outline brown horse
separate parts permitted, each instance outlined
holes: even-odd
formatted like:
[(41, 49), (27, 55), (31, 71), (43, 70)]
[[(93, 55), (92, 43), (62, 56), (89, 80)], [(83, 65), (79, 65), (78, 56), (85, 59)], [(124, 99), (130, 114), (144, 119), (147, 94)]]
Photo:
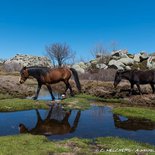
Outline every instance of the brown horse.
[[(71, 117), (71, 111), (65, 111), (62, 109), (56, 107), (56, 108), (52, 106), (48, 113), (47, 117), (43, 120), (38, 110), (36, 110), (37, 118), (37, 122), (35, 127), (31, 129), (27, 129), (27, 128), (23, 123), (19, 124), (19, 132), (22, 133), (30, 133), (36, 135), (61, 135), (74, 132), (76, 129), (78, 125), (81, 114), (81, 111), (78, 111), (76, 115), (74, 120), (73, 125), (70, 125), (69, 120), (70, 115)], [(56, 115), (55, 114), (54, 112), (57, 112), (59, 117), (61, 114), (64, 115), (61, 121), (57, 119), (52, 117)], [(54, 115), (52, 115), (53, 113)]]
[(80, 93), (81, 91), (81, 87), (78, 75), (76, 70), (72, 68), (64, 68), (66, 67), (58, 68), (53, 68), (53, 69), (46, 67), (23, 67), (23, 69), (21, 69), (20, 74), (21, 76), (19, 80), (20, 84), (24, 83), (29, 76), (30, 76), (34, 77), (37, 81), (38, 83), (38, 87), (35, 96), (33, 98), (35, 101), (38, 97), (38, 95), (42, 86), (42, 85), (46, 85), (51, 95), (53, 101), (56, 98), (53, 96), (52, 89), (50, 85), (51, 84), (57, 83), (61, 81), (62, 81), (66, 84), (65, 94), (69, 87), (71, 96), (73, 96), (74, 95), (70, 84), (69, 82), (69, 78), (70, 80), (72, 74), (73, 74), (76, 85)]

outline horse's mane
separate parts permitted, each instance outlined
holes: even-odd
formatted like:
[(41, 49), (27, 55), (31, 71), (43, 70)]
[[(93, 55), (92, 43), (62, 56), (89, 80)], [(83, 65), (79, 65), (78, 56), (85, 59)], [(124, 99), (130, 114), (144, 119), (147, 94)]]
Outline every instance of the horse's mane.
[(26, 68), (28, 69), (28, 71), (32, 73), (30, 74), (38, 74), (39, 72), (40, 75), (44, 75), (50, 71), (52, 69), (50, 67), (38, 66), (30, 66)]
[(137, 69), (134, 69), (130, 70), (121, 70), (121, 71), (119, 70), (116, 72), (121, 73), (131, 73), (129, 72), (139, 71)]
[(26, 68), (30, 69), (52, 69), (50, 67), (40, 66), (30, 66)]

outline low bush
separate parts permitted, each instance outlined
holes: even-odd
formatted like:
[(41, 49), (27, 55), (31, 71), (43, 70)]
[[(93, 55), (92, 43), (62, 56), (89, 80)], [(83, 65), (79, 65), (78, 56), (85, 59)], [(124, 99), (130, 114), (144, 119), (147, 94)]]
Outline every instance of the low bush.
[(80, 79), (83, 80), (90, 80), (105, 81), (113, 81), (115, 76), (115, 74), (117, 70), (113, 69), (102, 69), (100, 70), (99, 70), (93, 73), (88, 72), (83, 74), (79, 74)]

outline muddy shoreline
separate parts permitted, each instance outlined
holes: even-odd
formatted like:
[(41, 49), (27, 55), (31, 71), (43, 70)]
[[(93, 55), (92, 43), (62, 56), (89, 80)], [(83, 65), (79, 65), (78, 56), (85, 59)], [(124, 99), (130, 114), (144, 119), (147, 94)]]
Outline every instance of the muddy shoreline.
[[(119, 84), (116, 90), (113, 87), (113, 82), (108, 82), (92, 80), (81, 80), (82, 92), (91, 95), (107, 99), (121, 99), (125, 103), (131, 105), (151, 106), (155, 106), (155, 94), (152, 94), (151, 91), (150, 85), (141, 85), (143, 95), (138, 95), (138, 92), (136, 86), (135, 89), (134, 95), (130, 96), (129, 95), (130, 85), (128, 82), (124, 81)], [(19, 78), (18, 76), (8, 75), (1, 75), (0, 78), (0, 86), (1, 84), (0, 90), (0, 94), (4, 95), (8, 94), (14, 98), (24, 98), (28, 96), (33, 96), (37, 87), (37, 83), (35, 79), (28, 79), (23, 85), (19, 84)], [(60, 83), (51, 85), (54, 92), (59, 92), (60, 94), (64, 93), (65, 87), (64, 83), (60, 81)], [(70, 81), (74, 92), (78, 94), (77, 89), (73, 80)], [(41, 88), (46, 90), (46, 87)], [(69, 92), (68, 90), (68, 94), (69, 96)]]

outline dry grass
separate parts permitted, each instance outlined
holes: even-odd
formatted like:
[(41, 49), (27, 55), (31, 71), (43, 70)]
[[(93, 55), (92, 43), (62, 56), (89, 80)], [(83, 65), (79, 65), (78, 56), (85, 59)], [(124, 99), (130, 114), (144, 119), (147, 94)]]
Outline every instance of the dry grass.
[(83, 80), (89, 80), (104, 81), (113, 81), (115, 76), (116, 70), (114, 69), (105, 69), (107, 70), (102, 69), (100, 70), (99, 70), (93, 73), (88, 72), (83, 74), (79, 74), (80, 79)]

